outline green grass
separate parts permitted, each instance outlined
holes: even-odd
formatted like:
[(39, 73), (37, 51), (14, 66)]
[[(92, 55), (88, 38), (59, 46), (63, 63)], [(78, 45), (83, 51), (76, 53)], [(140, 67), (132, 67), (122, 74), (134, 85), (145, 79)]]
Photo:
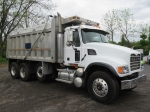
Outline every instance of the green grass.
[(0, 57), (0, 64), (7, 64), (8, 63), (6, 58), (4, 58)]

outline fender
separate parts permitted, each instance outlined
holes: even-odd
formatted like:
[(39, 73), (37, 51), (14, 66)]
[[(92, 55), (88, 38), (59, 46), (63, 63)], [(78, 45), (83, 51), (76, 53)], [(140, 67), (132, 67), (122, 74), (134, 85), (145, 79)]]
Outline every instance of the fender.
[(91, 67), (95, 65), (104, 67), (110, 70), (113, 74), (113, 76), (118, 77), (119, 77), (119, 76), (115, 70), (111, 65), (105, 63), (97, 62), (93, 62), (95, 63), (91, 63), (90, 66), (89, 64), (85, 70), (86, 73), (89, 69)]

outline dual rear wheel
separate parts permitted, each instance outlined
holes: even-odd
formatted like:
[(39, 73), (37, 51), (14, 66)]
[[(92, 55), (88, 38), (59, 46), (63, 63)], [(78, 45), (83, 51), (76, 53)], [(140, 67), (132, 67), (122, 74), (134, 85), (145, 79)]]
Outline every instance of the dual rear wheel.
[[(31, 80), (33, 74), (31, 74), (31, 69), (30, 69), (28, 64), (26, 63), (19, 64), (21, 65), (19, 66), (20, 65), (16, 62), (12, 62), (14, 63), (11, 63), (10, 68), (10, 73), (12, 78), (14, 79), (18, 79), (19, 78), (23, 81), (27, 82), (27, 81)], [(44, 82), (46, 80), (47, 76), (48, 75), (43, 75), (42, 72), (42, 64), (40, 63), (39, 62), (36, 66), (35, 70), (33, 71), (36, 73), (36, 77), (40, 82)]]
[(16, 62), (12, 62), (14, 63), (11, 63), (10, 68), (10, 73), (12, 78), (14, 79), (18, 79), (19, 78), (23, 81), (29, 81), (31, 79), (31, 75), (29, 69), (29, 67), (27, 63), (23, 63), (19, 66), (20, 65)]
[(31, 74), (29, 69), (29, 65), (26, 63), (22, 63), (20, 66), (19, 73), (20, 71), (19, 75), (20, 73), (20, 78), (21, 80), (26, 82), (30, 80), (31, 78)]

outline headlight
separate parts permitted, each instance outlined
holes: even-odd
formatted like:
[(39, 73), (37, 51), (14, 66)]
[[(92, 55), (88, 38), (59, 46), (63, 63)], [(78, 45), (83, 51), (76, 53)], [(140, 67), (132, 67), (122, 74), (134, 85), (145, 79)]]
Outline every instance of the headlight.
[(129, 69), (128, 66), (121, 66), (117, 68), (118, 73), (120, 74), (124, 74), (129, 73)]

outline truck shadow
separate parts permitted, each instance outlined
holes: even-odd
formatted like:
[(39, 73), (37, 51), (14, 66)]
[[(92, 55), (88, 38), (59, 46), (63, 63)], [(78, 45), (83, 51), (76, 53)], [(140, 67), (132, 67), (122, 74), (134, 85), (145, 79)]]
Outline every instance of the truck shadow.
[[(50, 89), (55, 88), (56, 91), (62, 93), (62, 95), (64, 94), (73, 96), (77, 96), (82, 97), (86, 99), (93, 100), (90, 98), (90, 94), (88, 93), (88, 89), (86, 88), (78, 88), (73, 85), (74, 84), (70, 85), (65, 83), (55, 81), (53, 82), (46, 82), (45, 85), (52, 85), (50, 84), (54, 85), (50, 87), (52, 88)], [(136, 91), (136, 89), (134, 90), (129, 91), (125, 90), (121, 91), (120, 92), (117, 98), (111, 103), (109, 105), (123, 105), (130, 102), (130, 103), (137, 102), (138, 102), (139, 99), (143, 97), (139, 92), (138, 88)], [(97, 102), (98, 104), (103, 105), (103, 104)]]

